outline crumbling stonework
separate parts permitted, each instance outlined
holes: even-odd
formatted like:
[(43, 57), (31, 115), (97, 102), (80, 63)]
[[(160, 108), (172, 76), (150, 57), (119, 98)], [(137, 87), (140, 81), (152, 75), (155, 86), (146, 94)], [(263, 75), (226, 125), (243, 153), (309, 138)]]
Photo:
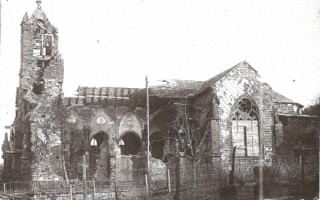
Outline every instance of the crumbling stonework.
[(51, 144), (45, 134), (48, 131), (41, 129), (41, 118), (46, 117), (50, 117), (43, 112), (44, 108), (51, 107), (56, 100), (61, 96), (63, 76), (63, 61), (58, 51), (58, 42), (57, 29), (53, 26), (50, 23), (40, 6), (35, 11), (29, 19), (27, 13), (23, 19), (21, 25), (21, 55), (20, 82), (17, 91), (17, 99), (16, 103), (18, 110), (14, 124), (14, 141), (15, 145), (14, 149), (16, 156), (14, 157), (15, 167), (14, 179), (31, 179), (46, 179), (51, 180), (58, 177), (55, 174), (49, 161), (49, 152)]
[[(115, 179), (117, 175), (116, 171), (118, 160), (121, 156), (121, 146), (120, 141), (126, 135), (132, 133), (137, 139), (142, 149), (141, 134), (143, 131), (141, 127), (144, 127), (143, 117), (142, 112), (138, 109), (131, 111), (128, 106), (121, 106), (119, 102), (117, 108), (112, 104), (108, 106), (106, 105), (80, 105), (76, 104), (68, 106), (72, 111), (72, 116), (76, 116), (75, 118), (80, 121), (83, 126), (79, 133), (84, 135), (83, 146), (84, 144), (84, 150), (81, 154), (86, 155), (88, 162), (88, 172), (87, 177), (95, 177), (99, 179), (109, 179), (107, 178)], [(81, 162), (72, 159), (78, 159), (75, 157), (71, 157), (72, 168), (76, 168), (82, 164)], [(80, 177), (72, 177), (75, 178), (81, 178), (82, 174)]]
[[(294, 163), (295, 156), (305, 156), (306, 161), (318, 161), (320, 157), (316, 156), (318, 143), (312, 143), (312, 138), (319, 137), (319, 118), (300, 115), (301, 105), (277, 93), (266, 83), (260, 82), (258, 72), (245, 61), (244, 61), (206, 81), (168, 80), (165, 84), (149, 87), (150, 107), (150, 168), (147, 172), (147, 143), (146, 90), (141, 88), (96, 87), (79, 87), (77, 97), (63, 97), (62, 85), (63, 81), (63, 60), (58, 50), (58, 31), (49, 21), (39, 5), (30, 18), (26, 13), (21, 24), (21, 64), (16, 99), (17, 112), (10, 135), (10, 140), (6, 139), (3, 146), (6, 180), (15, 179), (40, 180), (77, 179), (121, 180), (126, 179), (131, 180), (146, 175), (149, 171), (149, 180), (162, 181), (166, 179), (167, 168), (173, 163), (173, 158), (180, 155), (181, 169), (193, 169), (197, 166), (204, 164), (216, 167), (221, 185), (228, 184), (232, 167), (233, 148), (235, 151), (235, 162), (234, 181), (240, 183), (256, 181), (252, 170), (258, 166), (277, 167), (283, 171), (279, 176), (285, 178), (290, 170), (283, 167), (289, 162)], [(317, 177), (317, 172), (307, 169), (308, 176)]]

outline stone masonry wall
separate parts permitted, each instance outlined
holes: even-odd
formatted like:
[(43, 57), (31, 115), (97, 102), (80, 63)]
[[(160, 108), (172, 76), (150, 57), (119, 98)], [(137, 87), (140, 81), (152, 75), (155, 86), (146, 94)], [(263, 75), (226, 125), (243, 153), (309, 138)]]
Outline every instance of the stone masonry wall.
[[(131, 110), (128, 106), (116, 106), (112, 105), (93, 105), (79, 106), (81, 105), (70, 106), (73, 114), (80, 120), (83, 125), (83, 129), (87, 127), (89, 136), (87, 139), (90, 141), (85, 141), (85, 144), (90, 145), (91, 139), (97, 134), (101, 132), (108, 136), (108, 149), (103, 149), (104, 155), (105, 158), (110, 159), (110, 175), (104, 172), (104, 168), (108, 167), (104, 163), (101, 159), (101, 154), (99, 160), (97, 160), (96, 167), (95, 169), (90, 169), (94, 171), (95, 176), (99, 176), (100, 179), (106, 178), (117, 179), (118, 173), (120, 177), (123, 176), (116, 171), (120, 169), (124, 166), (116, 166), (123, 162), (118, 159), (122, 159), (120, 155), (120, 147), (119, 142), (122, 135), (128, 132), (133, 132), (142, 139), (142, 128), (145, 124), (144, 119), (145, 111), (141, 108), (136, 108), (135, 110)], [(81, 134), (85, 134), (85, 130), (83, 130)]]
[[(30, 18), (26, 14), (21, 24), (21, 62), (19, 92), (18, 100), (17, 101), (19, 110), (24, 112), (25, 116), (27, 110), (30, 110), (29, 117), (26, 118), (31, 121), (23, 123), (31, 123), (30, 129), (24, 132), (23, 140), (23, 161), (20, 165), (28, 163), (32, 163), (30, 168), (23, 167), (23, 174), (27, 175), (26, 171), (31, 171), (33, 180), (50, 180), (59, 179), (50, 164), (49, 153), (52, 142), (50, 138), (53, 132), (43, 127), (43, 118), (50, 118), (49, 110), (57, 101), (61, 97), (63, 77), (63, 61), (58, 51), (58, 40), (57, 29), (51, 25), (40, 7), (39, 7)], [(43, 38), (49, 37), (51, 45), (52, 51), (48, 51), (47, 46)], [(22, 126), (19, 130), (18, 126), (18, 131), (23, 131)], [(44, 24), (41, 27), (39, 24), (40, 22)]]
[[(262, 83), (257, 80), (257, 72), (245, 62), (240, 64), (219, 80), (215, 84), (217, 94), (217, 98), (219, 102), (218, 110), (219, 118), (220, 134), (221, 154), (222, 166), (231, 165), (232, 143), (230, 112), (236, 101), (240, 97), (245, 94), (251, 97), (256, 105), (258, 106), (260, 119), (259, 120), (259, 128), (260, 132), (259, 136), (260, 150), (260, 158), (265, 159), (264, 160), (266, 164), (270, 165), (272, 164), (273, 146), (272, 132), (273, 126), (272, 108), (271, 89), (267, 84)], [(251, 159), (243, 159), (242, 165), (248, 162), (248, 165), (252, 163)], [(253, 161), (259, 158), (252, 157)], [(268, 153), (268, 156), (264, 155), (263, 152)], [(237, 161), (242, 157), (236, 157)], [(225, 181), (227, 181), (228, 177), (226, 177)], [(227, 170), (225, 174), (229, 173)]]

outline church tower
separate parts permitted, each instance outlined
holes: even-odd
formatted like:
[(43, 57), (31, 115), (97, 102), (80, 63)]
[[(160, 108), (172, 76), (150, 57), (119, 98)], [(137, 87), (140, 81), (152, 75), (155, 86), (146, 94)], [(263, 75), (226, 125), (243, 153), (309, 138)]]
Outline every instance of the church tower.
[(16, 152), (14, 170), (17, 173), (15, 179), (24, 179), (41, 180), (54, 178), (55, 174), (49, 162), (49, 156), (44, 153), (45, 146), (49, 144), (40, 123), (42, 118), (47, 116), (44, 112), (45, 108), (49, 108), (55, 104), (62, 97), (63, 69), (63, 60), (58, 50), (58, 29), (51, 24), (41, 7), (41, 0), (36, 0), (37, 7), (30, 18), (26, 12), (21, 23), (21, 64), (19, 76), (19, 84), (16, 95), (16, 116), (14, 122), (14, 151)]

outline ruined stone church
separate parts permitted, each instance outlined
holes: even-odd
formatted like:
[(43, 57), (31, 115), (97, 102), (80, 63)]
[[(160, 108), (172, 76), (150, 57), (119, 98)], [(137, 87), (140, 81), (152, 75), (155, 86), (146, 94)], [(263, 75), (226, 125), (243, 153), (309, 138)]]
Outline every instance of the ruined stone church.
[[(117, 180), (134, 178), (134, 169), (146, 169), (148, 138), (146, 92), (146, 88), (98, 87), (78, 87), (76, 97), (64, 97), (62, 89), (64, 74), (64, 62), (59, 52), (58, 29), (52, 25), (41, 7), (40, 0), (38, 6), (32, 15), (25, 14), (21, 23), (21, 63), (19, 77), (19, 86), (16, 90), (16, 115), (11, 129), (10, 136), (6, 136), (2, 146), (4, 163), (4, 180), (62, 180), (66, 174), (72, 179), (92, 178)], [(319, 118), (311, 116), (301, 115), (302, 105), (287, 98), (276, 92), (266, 83), (260, 81), (258, 72), (247, 62), (243, 61), (208, 80), (202, 81), (178, 80), (170, 80), (149, 88), (149, 107), (150, 167), (164, 173), (153, 175), (160, 179), (165, 177), (166, 167), (171, 164), (176, 152), (186, 160), (182, 165), (194, 164), (219, 165), (225, 175), (231, 170), (231, 159), (234, 155), (236, 163), (241, 163), (249, 169), (259, 165), (272, 166), (276, 164), (280, 166), (294, 165), (302, 152), (307, 160), (318, 160), (318, 140)], [(66, 109), (61, 112), (68, 115), (58, 119), (61, 113), (57, 107)], [(318, 176), (317, 171), (309, 176)], [(62, 135), (65, 129), (68, 135)]]

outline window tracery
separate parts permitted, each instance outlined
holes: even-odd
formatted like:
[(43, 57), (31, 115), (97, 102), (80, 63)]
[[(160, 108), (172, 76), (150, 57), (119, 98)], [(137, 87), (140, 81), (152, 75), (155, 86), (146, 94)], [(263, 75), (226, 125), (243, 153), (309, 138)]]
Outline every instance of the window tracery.
[(232, 125), (232, 136), (233, 146), (237, 146), (236, 156), (259, 156), (259, 120), (258, 109), (256, 105), (252, 100), (245, 96), (238, 99), (235, 104), (233, 108), (231, 117)]

